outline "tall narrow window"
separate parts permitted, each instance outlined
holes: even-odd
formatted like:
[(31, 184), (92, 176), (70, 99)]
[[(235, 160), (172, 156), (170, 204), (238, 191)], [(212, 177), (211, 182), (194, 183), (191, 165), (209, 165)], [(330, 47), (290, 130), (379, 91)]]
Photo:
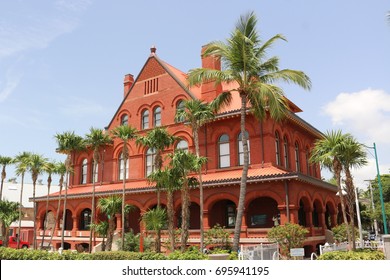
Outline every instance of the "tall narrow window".
[(181, 150), (188, 151), (188, 142), (185, 140), (180, 140), (176, 146), (176, 149)]
[(88, 163), (88, 161), (89, 160), (85, 159), (82, 161), (81, 172), (81, 178), (80, 183), (82, 184), (86, 184), (87, 182)]
[[(118, 176), (119, 180), (123, 180), (124, 170), (125, 167), (123, 153), (120, 153), (118, 160)], [(125, 171), (126, 179), (130, 178), (129, 177), (129, 159), (127, 159), (126, 164), (126, 173)]]
[(161, 109), (160, 107), (156, 107), (154, 110), (153, 116), (154, 120), (153, 119), (154, 123), (154, 127), (162, 126), (161, 125)]
[(226, 223), (228, 228), (233, 228), (235, 226), (236, 214), (235, 205), (233, 204), (227, 204), (226, 207), (226, 216), (227, 220)]
[[(239, 165), (243, 165), (244, 163), (244, 153), (242, 139), (242, 134), (240, 133), (238, 137), (238, 155)], [(250, 145), (249, 136), (248, 132), (245, 132), (245, 136), (247, 140), (248, 148), (249, 164), (250, 162)]]
[(288, 169), (290, 165), (289, 164), (289, 157), (288, 152), (289, 154), (288, 147), (288, 141), (286, 135), (283, 140), (284, 154), (284, 166), (287, 170)]
[(227, 134), (223, 134), (219, 139), (219, 167), (221, 168), (230, 167), (230, 152), (229, 137)]
[(277, 132), (275, 132), (275, 143), (276, 159), (276, 165), (281, 165), (281, 161), (280, 146), (280, 142), (279, 133)]
[(298, 172), (302, 171), (299, 169), (301, 169), (300, 164), (300, 152), (298, 142), (295, 142), (295, 167), (297, 172)]
[[(179, 100), (177, 103), (176, 108), (176, 112), (181, 111), (185, 109), (185, 104), (184, 100)], [(178, 122), (182, 122), (184, 121), (184, 117), (180, 117), (177, 121)]]
[(129, 115), (125, 114), (123, 116), (122, 114), (121, 121), (121, 125), (128, 125), (128, 116)]
[(149, 127), (149, 112), (148, 110), (144, 110), (142, 113), (142, 129), (148, 129)]
[(155, 168), (154, 164), (156, 152), (154, 148), (149, 148), (146, 153), (146, 160), (145, 164), (146, 164), (145, 168), (146, 172), (146, 176), (148, 176), (153, 172)]

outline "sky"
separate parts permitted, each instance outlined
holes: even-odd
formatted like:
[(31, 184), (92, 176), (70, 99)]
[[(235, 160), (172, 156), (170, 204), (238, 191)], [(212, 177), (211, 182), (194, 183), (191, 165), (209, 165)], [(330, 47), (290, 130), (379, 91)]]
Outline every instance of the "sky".
[[(340, 129), (345, 133), (350, 133), (360, 142), (370, 147), (367, 151), (369, 164), (365, 167), (354, 171), (355, 183), (359, 188), (367, 187), (367, 180), (376, 178), (376, 170), (373, 143), (376, 143), (380, 173), (390, 173), (390, 20), (386, 17), (390, 9), (390, 2), (383, 0), (336, 0), (320, 1), (298, 0), (239, 0), (190, 1), (168, 0), (131, 1), (125, 0), (107, 1), (89, 0), (16, 0), (0, 2), (0, 156), (14, 156), (23, 151), (30, 151), (54, 160), (63, 160), (64, 156), (55, 153), (56, 145), (54, 134), (72, 130), (83, 137), (91, 127), (103, 128), (107, 126), (123, 99), (123, 75), (130, 73), (136, 77), (149, 56), (151, 45), (156, 46), (159, 58), (185, 72), (193, 68), (200, 67), (200, 47), (214, 40), (226, 40), (241, 15), (254, 11), (258, 19), (258, 30), (262, 39), (266, 40), (277, 34), (283, 34), (288, 42), (278, 41), (268, 55), (280, 57), (280, 67), (303, 70), (312, 80), (312, 88), (309, 92), (292, 85), (282, 85), (287, 97), (304, 110), (299, 116), (323, 132)], [(9, 167), (7, 178), (14, 177), (13, 168)]]

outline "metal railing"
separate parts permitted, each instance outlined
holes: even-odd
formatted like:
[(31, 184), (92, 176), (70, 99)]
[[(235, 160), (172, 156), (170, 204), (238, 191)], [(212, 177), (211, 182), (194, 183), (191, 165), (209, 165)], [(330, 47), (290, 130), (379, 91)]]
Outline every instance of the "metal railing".
[(241, 245), (240, 251), (238, 256), (240, 261), (241, 260), (278, 260), (279, 258), (279, 247), (277, 243), (261, 243), (257, 245)]

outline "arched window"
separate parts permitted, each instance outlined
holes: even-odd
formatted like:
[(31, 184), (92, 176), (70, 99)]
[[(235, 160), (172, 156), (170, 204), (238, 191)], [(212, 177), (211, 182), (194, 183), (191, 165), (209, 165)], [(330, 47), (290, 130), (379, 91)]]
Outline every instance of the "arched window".
[(89, 230), (89, 226), (91, 223), (91, 209), (85, 209), (81, 212), (80, 216), (80, 219), (79, 230)]
[(161, 109), (160, 107), (156, 107), (154, 110), (153, 115), (154, 121), (153, 119), (154, 123), (154, 127), (162, 126), (161, 125)]
[[(183, 110), (184, 110), (185, 103), (184, 100), (179, 100), (176, 105), (176, 112)], [(182, 118), (177, 119), (177, 122), (182, 122), (184, 121), (184, 117), (180, 117)]]
[(298, 142), (295, 142), (295, 167), (297, 172), (300, 172), (301, 171), (300, 162), (300, 152)]
[(87, 182), (88, 163), (88, 161), (89, 160), (85, 159), (82, 161), (81, 172), (81, 178), (80, 183), (82, 184), (86, 184)]
[(181, 150), (188, 151), (188, 142), (185, 140), (180, 140), (176, 146), (177, 151), (178, 150)]
[(146, 153), (146, 159), (145, 164), (146, 164), (145, 168), (146, 172), (146, 176), (148, 176), (153, 172), (155, 168), (154, 164), (156, 153), (156, 152), (154, 148), (149, 148)]
[(280, 139), (279, 134), (276, 130), (275, 135), (275, 143), (276, 159), (276, 165), (281, 165), (281, 161), (280, 146)]
[(289, 164), (289, 156), (288, 145), (289, 147), (288, 142), (288, 140), (286, 136), (285, 135), (283, 139), (284, 157), (284, 166), (287, 170), (288, 169), (290, 165)]
[(144, 110), (142, 113), (142, 126), (141, 124), (142, 129), (148, 129), (149, 127), (149, 112), (148, 110)]
[(125, 114), (123, 116), (122, 114), (121, 121), (121, 125), (128, 125), (128, 116), (129, 115)]
[[(119, 180), (123, 180), (124, 170), (125, 167), (123, 153), (120, 153), (118, 160), (118, 176)], [(129, 159), (127, 159), (126, 164), (126, 179), (130, 178), (129, 177)]]
[[(242, 135), (241, 132), (238, 136), (238, 158), (239, 162), (238, 163), (239, 165), (243, 165), (244, 163), (244, 155), (242, 139)], [(249, 162), (250, 164), (250, 145), (249, 136), (248, 132), (245, 132), (245, 136), (247, 140), (248, 148)]]
[(229, 136), (226, 134), (224, 134), (220, 136), (218, 146), (219, 144), (219, 167), (221, 168), (230, 167), (230, 153)]

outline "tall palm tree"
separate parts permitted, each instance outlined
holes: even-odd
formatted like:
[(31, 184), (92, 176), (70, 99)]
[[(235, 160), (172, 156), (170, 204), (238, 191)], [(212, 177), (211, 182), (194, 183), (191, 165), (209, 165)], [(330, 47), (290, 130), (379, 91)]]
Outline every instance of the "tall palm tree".
[(52, 175), (55, 174), (56, 174), (56, 162), (54, 161), (47, 161), (44, 165), (42, 169), (43, 169), (43, 172), (47, 173), (48, 177), (47, 178), (47, 194), (46, 198), (45, 215), (45, 219), (43, 225), (43, 233), (41, 241), (41, 249), (43, 248), (44, 244), (45, 235), (47, 227), (48, 221), (48, 214), (49, 202), (49, 198), (52, 180)]
[[(109, 134), (106, 134), (104, 130), (91, 127), (90, 129), (90, 133), (86, 134), (85, 140), (87, 147), (93, 150), (93, 157), (92, 186), (91, 219), (91, 223), (95, 223), (95, 192), (96, 178), (95, 174), (99, 174), (98, 173), (97, 167), (101, 160), (100, 150), (106, 146), (111, 144), (112, 140)], [(90, 227), (89, 246), (89, 251), (91, 254), (92, 248), (92, 239), (94, 230)]]
[[(64, 162), (57, 162), (59, 163), (55, 163), (55, 173), (59, 175), (60, 176), (59, 181), (59, 187), (60, 187), (58, 195), (58, 202), (57, 206), (56, 215), (53, 227), (51, 231), (49, 245), (49, 247), (52, 243), (53, 238), (55, 229), (56, 229), (57, 223), (59, 219), (61, 204), (62, 191), (64, 184), (64, 180), (67, 173), (67, 168)], [(70, 172), (73, 172), (72, 168), (71, 170), (70, 168)]]
[[(101, 212), (106, 214), (108, 218), (108, 227), (106, 247), (107, 251), (111, 251), (112, 247), (113, 238), (115, 229), (115, 215), (121, 213), (122, 209), (122, 200), (121, 196), (117, 196), (113, 195), (108, 197), (100, 198), (98, 202), (98, 206), (97, 206), (101, 211)], [(133, 207), (134, 206), (127, 204), (129, 205), (125, 205), (125, 213), (129, 212)]]
[[(175, 191), (180, 189), (181, 185), (180, 184), (180, 178), (179, 174), (176, 169), (171, 166), (158, 170), (154, 171), (151, 175), (148, 176), (148, 179), (153, 182), (160, 186), (159, 189), (165, 190), (167, 198), (167, 208), (166, 212), (167, 215), (168, 233), (170, 245), (170, 250), (173, 251), (175, 250), (175, 240), (174, 223), (175, 209), (174, 211), (173, 195)], [(162, 229), (157, 229), (157, 233), (161, 230)], [(156, 243), (156, 248), (158, 245), (158, 240)], [(156, 238), (159, 239), (158, 233)], [(159, 249), (157, 247), (157, 252)]]
[[(191, 128), (195, 146), (195, 153), (198, 157), (200, 156), (199, 137), (199, 131), (202, 126), (208, 121), (214, 118), (214, 112), (213, 107), (209, 104), (198, 99), (185, 100), (183, 108), (177, 111), (175, 118), (176, 121), (184, 120)], [(200, 208), (200, 251), (203, 252), (204, 242), (203, 210), (204, 207), (203, 202), (204, 198), (203, 192), (202, 171), (200, 168), (198, 173), (199, 181)]]
[[(136, 142), (138, 145), (142, 145), (151, 149), (155, 150), (155, 156), (153, 166), (154, 164), (154, 170), (161, 170), (163, 163), (163, 159), (162, 155), (165, 149), (171, 146), (178, 138), (168, 133), (165, 127), (155, 127), (146, 134), (146, 135), (138, 137)], [(161, 241), (160, 243), (161, 237), (161, 230), (157, 230), (157, 234), (156, 243), (157, 252), (161, 252)], [(157, 207), (160, 207), (160, 199), (161, 185), (157, 183), (156, 185), (157, 199)]]
[(74, 157), (76, 152), (81, 151), (85, 149), (85, 144), (84, 139), (80, 136), (76, 135), (73, 131), (67, 131), (62, 133), (58, 133), (54, 136), (56, 140), (57, 144), (56, 152), (61, 153), (66, 155), (65, 165), (66, 169), (66, 179), (64, 199), (63, 214), (61, 234), (61, 248), (64, 248), (64, 234), (66, 222), (66, 214), (67, 194), (69, 182), (70, 174), (73, 169), (74, 161), (73, 163)]
[(28, 159), (28, 170), (31, 174), (33, 186), (33, 196), (32, 198), (34, 207), (33, 216), (33, 222), (34, 226), (33, 235), (33, 249), (37, 248), (36, 240), (37, 240), (36, 218), (37, 212), (35, 200), (36, 194), (36, 183), (38, 179), (38, 176), (43, 173), (45, 164), (47, 163), (48, 159), (43, 156), (44, 155), (36, 154), (35, 153), (30, 155)]
[(4, 246), (7, 247), (8, 245), (9, 232), (9, 228), (11, 224), (19, 219), (19, 214), (20, 204), (17, 202), (9, 201), (5, 199), (6, 200), (0, 200), (0, 217), (2, 232), (3, 234), (2, 239)]
[(105, 240), (106, 240), (108, 232), (108, 222), (106, 221), (102, 221), (98, 223), (91, 223), (90, 226), (91, 230), (92, 230), (97, 233), (98, 237), (102, 237), (102, 243), (101, 250), (104, 251), (106, 250), (106, 244)]
[(252, 12), (241, 17), (226, 43), (218, 41), (212, 42), (206, 46), (203, 55), (204, 57), (213, 56), (219, 58), (224, 66), (224, 69), (220, 70), (201, 68), (190, 70), (188, 77), (189, 86), (198, 85), (204, 82), (213, 81), (217, 84), (225, 83), (237, 84), (236, 88), (225, 93), (226, 94), (238, 93), (241, 99), (240, 122), (244, 160), (241, 179), (239, 199), (236, 222), (234, 231), (233, 250), (238, 250), (246, 192), (246, 186), (249, 164), (249, 157), (248, 144), (245, 133), (246, 114), (248, 109), (247, 104), (251, 108), (251, 112), (261, 121), (269, 114), (274, 120), (279, 120), (285, 116), (288, 111), (288, 105), (282, 89), (274, 83), (278, 81), (297, 84), (305, 89), (310, 89), (311, 85), (310, 79), (301, 71), (286, 69), (279, 69), (279, 59), (276, 57), (267, 58), (267, 52), (272, 45), (278, 40), (286, 40), (280, 33), (263, 43), (260, 39), (256, 29), (257, 21), (256, 15)]
[(199, 157), (193, 154), (183, 150), (179, 150), (171, 155), (171, 168), (175, 170), (175, 171), (179, 177), (179, 182), (181, 185), (181, 193), (182, 209), (181, 216), (182, 214), (181, 239), (181, 250), (185, 251), (189, 234), (189, 225), (190, 211), (189, 213), (190, 199), (189, 194), (190, 186), (196, 182), (195, 178), (188, 176), (192, 172), (198, 172), (201, 167), (207, 162), (207, 158), (203, 157)]
[(121, 140), (123, 144), (122, 152), (123, 166), (123, 171), (122, 180), (123, 184), (122, 193), (122, 212), (121, 210), (122, 218), (122, 226), (121, 241), (122, 251), (124, 247), (125, 235), (125, 200), (126, 180), (127, 168), (128, 168), (127, 164), (129, 156), (128, 147), (128, 142), (136, 138), (137, 136), (137, 130), (129, 125), (121, 125), (114, 128), (111, 132), (113, 138), (117, 138)]
[(341, 183), (341, 176), (343, 167), (342, 164), (342, 157), (344, 153), (345, 147), (345, 137), (340, 130), (336, 131), (327, 131), (324, 136), (324, 138), (319, 139), (315, 142), (314, 147), (311, 153), (310, 160), (313, 163), (318, 163), (320, 164), (334, 173), (338, 190), (342, 211), (343, 218), (347, 231), (347, 236), (349, 244), (351, 244), (351, 234), (349, 230), (349, 224), (347, 218), (344, 195)]
[(12, 164), (13, 160), (12, 157), (4, 156), (0, 156), (0, 164), (2, 167), (1, 178), (0, 195), (0, 200), (2, 200), (2, 194), (4, 181), (6, 177), (6, 166)]
[(17, 155), (14, 160), (16, 167), (16, 168), (15, 172), (17, 176), (21, 176), (21, 186), (19, 202), (19, 214), (18, 233), (19, 237), (17, 240), (17, 247), (19, 250), (20, 246), (20, 242), (21, 222), (22, 217), (23, 199), (24, 178), (24, 176), (28, 169), (28, 160), (32, 153), (28, 152), (22, 152)]
[(345, 175), (346, 176), (345, 181), (347, 202), (350, 216), (351, 240), (354, 249), (356, 249), (355, 238), (355, 224), (354, 220), (355, 214), (355, 203), (356, 199), (355, 194), (355, 187), (353, 181), (353, 177), (351, 173), (351, 168), (359, 168), (367, 164), (367, 157), (366, 152), (362, 144), (357, 141), (353, 136), (349, 134), (344, 134), (345, 147), (343, 151), (341, 160)]

